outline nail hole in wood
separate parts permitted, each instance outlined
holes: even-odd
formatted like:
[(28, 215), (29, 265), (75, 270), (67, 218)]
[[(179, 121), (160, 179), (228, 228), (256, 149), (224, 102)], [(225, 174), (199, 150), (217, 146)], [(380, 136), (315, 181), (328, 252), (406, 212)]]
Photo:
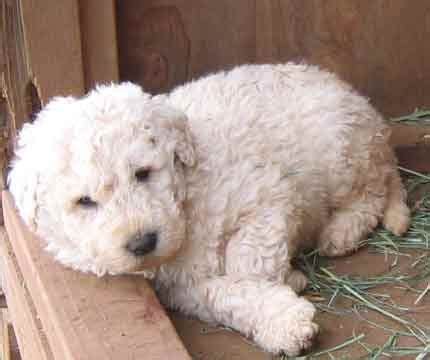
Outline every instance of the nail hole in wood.
[(0, 95), (0, 128), (4, 128), (6, 127), (8, 122), (9, 110), (7, 100), (6, 98)]
[(33, 122), (38, 113), (41, 109), (41, 103), (37, 88), (35, 86), (32, 82), (29, 82), (26, 88), (25, 94), (27, 115), (30, 122)]

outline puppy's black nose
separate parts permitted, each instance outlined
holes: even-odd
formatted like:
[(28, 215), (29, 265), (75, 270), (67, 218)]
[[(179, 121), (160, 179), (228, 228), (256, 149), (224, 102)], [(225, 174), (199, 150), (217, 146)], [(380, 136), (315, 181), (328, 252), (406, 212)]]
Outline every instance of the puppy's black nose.
[(155, 232), (147, 232), (149, 233), (135, 235), (128, 243), (125, 248), (134, 255), (137, 256), (142, 256), (147, 254), (153, 251), (156, 247), (158, 240), (158, 234)]

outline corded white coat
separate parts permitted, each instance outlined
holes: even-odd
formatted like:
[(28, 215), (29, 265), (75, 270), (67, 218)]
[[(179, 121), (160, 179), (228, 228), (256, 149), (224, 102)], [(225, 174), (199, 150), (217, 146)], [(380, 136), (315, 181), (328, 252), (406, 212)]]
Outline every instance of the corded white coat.
[[(315, 309), (311, 303), (295, 294), (307, 284), (304, 275), (290, 267), (291, 259), (303, 248), (318, 247), (321, 253), (334, 256), (352, 252), (379, 221), (396, 234), (402, 234), (409, 225), (409, 211), (405, 204), (405, 194), (396, 167), (396, 160), (388, 143), (390, 132), (379, 113), (361, 96), (334, 75), (312, 66), (288, 63), (280, 65), (244, 65), (227, 72), (219, 72), (181, 86), (168, 94), (151, 96), (132, 84), (100, 86), (82, 99), (56, 98), (50, 102), (33, 123), (24, 127), (20, 134), (16, 157), (9, 177), (10, 187), (20, 213), (27, 224), (47, 242), (47, 249), (66, 266), (100, 275), (143, 270), (151, 278), (162, 302), (168, 306), (207, 321), (231, 327), (252, 338), (258, 345), (271, 352), (285, 351), (292, 356), (309, 347), (318, 329), (313, 320)], [(159, 238), (155, 251), (145, 256), (134, 256), (125, 247), (135, 233), (158, 232)], [(149, 180), (144, 183), (137, 181), (134, 173), (140, 169), (150, 170)], [(84, 209), (77, 200), (84, 196), (90, 197), (96, 205)]]

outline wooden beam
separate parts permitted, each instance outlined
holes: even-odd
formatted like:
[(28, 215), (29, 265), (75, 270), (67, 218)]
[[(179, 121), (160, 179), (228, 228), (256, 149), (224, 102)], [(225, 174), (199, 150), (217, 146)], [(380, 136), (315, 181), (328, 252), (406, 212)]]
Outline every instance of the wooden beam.
[[(45, 104), (51, 97), (58, 95), (80, 95), (84, 93), (84, 87), (79, 18), (77, 0), (47, 0), (42, 2), (35, 0), (20, 0), (12, 1), (0, 0), (0, 99), (8, 113), (7, 124), (0, 129), (1, 133), (6, 131), (10, 141), (9, 148), (12, 148), (17, 131), (21, 128), (24, 122), (29, 121), (40, 108), (41, 104)], [(5, 145), (1, 151), (5, 151)]]
[(28, 70), (28, 65), (24, 42), (24, 37), (20, 6), (20, 1), (8, 2), (10, 1), (0, 0), (0, 14), (1, 18), (0, 39), (1, 52), (0, 56), (1, 70), (1, 83), (0, 83), (3, 101), (3, 114), (9, 113), (6, 126), (9, 138), (15, 138), (17, 130), (28, 116), (25, 101), (25, 87), (31, 80)]
[(2, 344), (1, 359), (4, 360), (11, 360), (11, 355), (10, 336), (11, 324), (9, 318), (8, 310), (6, 309), (1, 309), (1, 335)]
[[(5, 231), (4, 227), (1, 227), (0, 234), (0, 253), (2, 284), (7, 299), (9, 310), (9, 315), (14, 326), (22, 359), (27, 360), (35, 359), (46, 360), (52, 360), (53, 356), (48, 344), (39, 319), (37, 319), (36, 311), (18, 266)], [(3, 338), (2, 360), (9, 351), (5, 342)], [(5, 333), (5, 328), (3, 325), (3, 337), (9, 336)]]
[(86, 90), (93, 88), (96, 84), (110, 82), (119, 80), (118, 69), (117, 41), (115, 4), (114, 0), (80, 0), (79, 6), (83, 60), (85, 83)]
[(43, 250), (41, 240), (30, 233), (16, 213), (11, 195), (4, 191), (2, 196), (5, 224), (11, 243), (24, 279), (46, 334), (55, 359), (67, 360), (86, 359), (170, 359), (190, 359), (170, 321), (158, 301), (153, 291), (146, 281), (141, 276), (121, 276), (100, 278), (66, 269), (56, 262)]
[(21, 8), (27, 63), (29, 67), (28, 71), (32, 77), (43, 105), (52, 97), (59, 95), (81, 95), (84, 91), (84, 82), (82, 58), (82, 50), (79, 17), (79, 12), (77, 0), (47, 0), (43, 1), (33, 0), (19, 0)]

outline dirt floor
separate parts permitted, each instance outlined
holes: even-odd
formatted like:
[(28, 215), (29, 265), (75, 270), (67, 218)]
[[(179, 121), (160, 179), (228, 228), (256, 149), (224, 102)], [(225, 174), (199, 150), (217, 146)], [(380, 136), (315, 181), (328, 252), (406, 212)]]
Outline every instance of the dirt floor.
[[(180, 336), (194, 359), (209, 360), (218, 360), (237, 359), (258, 360), (277, 359), (278, 357), (270, 355), (261, 351), (235, 332), (214, 328), (210, 328), (198, 321), (189, 319), (177, 314), (172, 314), (172, 319)], [(390, 328), (402, 330), (402, 326), (373, 311), (363, 309), (358, 315), (353, 313), (338, 315), (319, 311), (317, 317), (321, 330), (313, 351), (325, 350), (343, 343), (348, 339), (364, 333), (363, 342), (370, 345), (380, 346), (388, 341), (389, 335), (385, 331), (369, 324), (365, 319)], [(367, 276), (378, 275), (388, 272), (393, 261), (391, 257), (370, 253), (366, 248), (348, 257), (328, 260), (328, 265), (333, 272), (339, 275), (345, 274)], [(416, 312), (411, 312), (410, 317), (416, 319), (423, 324), (430, 324), (430, 295), (423, 298), (418, 305), (414, 305), (418, 294), (386, 286), (375, 289), (378, 293), (390, 294), (397, 304), (413, 308)], [(331, 353), (337, 358), (356, 359), (362, 357), (367, 358), (365, 349), (357, 343)], [(417, 254), (412, 254), (411, 258), (400, 259), (398, 268), (408, 268)], [(332, 305), (338, 309), (351, 310), (351, 305), (345, 300), (338, 301)], [(401, 338), (400, 345), (409, 346), (417, 345), (416, 341), (409, 338)], [(402, 355), (401, 359), (415, 359), (417, 355), (409, 356)], [(317, 357), (321, 359), (331, 359), (328, 355)], [(305, 293), (304, 295), (315, 299), (313, 294)], [(424, 288), (427, 284), (419, 285)]]

